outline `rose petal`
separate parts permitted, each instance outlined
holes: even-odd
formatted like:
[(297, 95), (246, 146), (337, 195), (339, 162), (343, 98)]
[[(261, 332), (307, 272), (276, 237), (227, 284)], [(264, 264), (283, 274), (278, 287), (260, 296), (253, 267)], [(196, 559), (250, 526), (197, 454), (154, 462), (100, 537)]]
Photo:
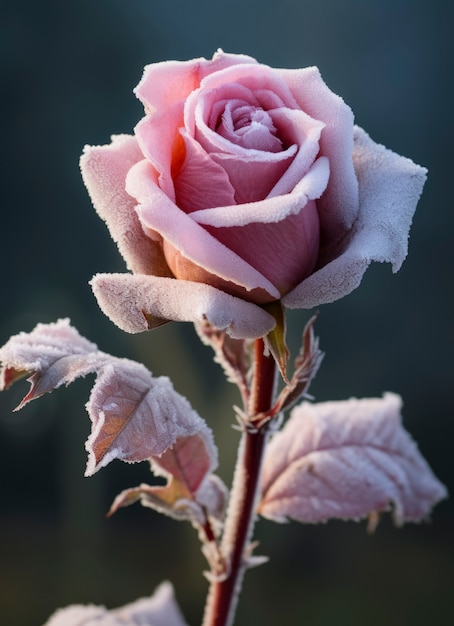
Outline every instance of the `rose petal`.
[[(197, 89), (189, 95), (185, 103), (185, 126), (188, 132), (197, 139), (208, 152), (224, 152), (229, 153), (233, 148), (231, 139), (218, 132), (219, 120), (226, 116), (226, 109), (234, 103), (238, 106), (249, 106), (255, 108), (260, 108), (260, 103), (253, 91), (247, 87), (234, 82), (224, 84), (212, 89)], [(237, 153), (245, 153), (248, 149), (239, 145)]]
[(144, 104), (150, 113), (154, 110), (163, 111), (175, 103), (185, 99), (193, 90), (197, 88), (204, 77), (232, 65), (257, 63), (254, 59), (246, 55), (228, 54), (218, 49), (211, 60), (200, 58), (187, 61), (167, 61), (146, 66), (141, 80), (134, 91), (137, 96)]
[(249, 202), (254, 202), (265, 198), (290, 165), (291, 159), (296, 153), (297, 148), (289, 142), (289, 147), (278, 152), (249, 148), (244, 146), (238, 140), (234, 142), (227, 137), (212, 129), (210, 120), (203, 119), (212, 115), (212, 109), (229, 97), (233, 97), (239, 93), (257, 106), (260, 106), (254, 94), (242, 86), (234, 84), (225, 86), (220, 95), (216, 92), (207, 94), (194, 92), (188, 100), (185, 112), (186, 126), (191, 127), (187, 120), (188, 116), (187, 112), (193, 98), (196, 103), (195, 113), (199, 118), (195, 135), (199, 143), (226, 172), (235, 191), (235, 202), (239, 204)]
[(333, 93), (326, 85), (316, 67), (294, 70), (276, 70), (286, 83), (298, 103), (298, 107), (312, 117), (327, 124), (320, 139), (321, 153), (329, 157), (331, 174), (327, 190), (318, 203), (323, 239), (338, 240), (352, 225), (358, 213), (358, 187), (351, 158), (353, 150), (353, 113), (341, 98)]
[[(247, 291), (255, 289), (263, 290), (272, 298), (279, 298), (280, 294), (274, 285), (241, 258), (221, 244), (196, 222), (177, 207), (158, 187), (155, 173), (148, 163), (144, 162), (139, 163), (130, 170), (127, 179), (127, 191), (141, 202), (137, 209), (140, 220), (144, 228), (159, 233), (165, 240), (166, 245), (172, 247), (191, 263), (205, 271), (218, 277), (223, 281), (228, 281), (240, 286)], [(177, 276), (181, 278), (188, 278), (189, 276)]]
[[(278, 136), (290, 147), (280, 153), (263, 152), (252, 150), (246, 151), (240, 150), (231, 154), (215, 153), (211, 154), (212, 159), (221, 165), (228, 174), (235, 191), (235, 199), (237, 204), (244, 204), (259, 201), (274, 196), (290, 194), (294, 188), (304, 177), (313, 163), (319, 151), (319, 140), (324, 124), (308, 117), (303, 112), (286, 109), (279, 109), (270, 113), (279, 130)], [(329, 182), (326, 178), (325, 186), (316, 197), (320, 196)], [(263, 216), (267, 222), (274, 218)], [(328, 161), (326, 161), (326, 170), (328, 174)]]
[(184, 157), (184, 148), (180, 132), (183, 125), (183, 104), (176, 104), (163, 111), (145, 117), (137, 124), (134, 130), (143, 153), (159, 174), (159, 186), (171, 200), (175, 202), (175, 193), (172, 168), (173, 164), (182, 161)]
[(177, 206), (186, 213), (212, 206), (221, 207), (235, 203), (235, 191), (224, 168), (217, 164), (200, 146), (197, 142), (184, 131), (182, 131), (186, 155), (181, 167), (173, 180), (175, 188)]
[[(263, 199), (271, 192), (275, 195), (289, 192), (311, 165), (319, 150), (318, 142), (324, 123), (313, 119), (298, 109), (287, 86), (272, 69), (265, 66), (241, 66), (220, 72), (225, 83), (220, 80), (217, 74), (203, 79), (201, 88), (191, 93), (185, 104), (185, 127), (214, 159), (224, 167), (235, 190), (235, 199), (237, 203), (253, 202)], [(276, 131), (274, 138), (283, 142), (282, 151), (246, 147), (240, 140), (234, 141), (216, 128), (218, 120), (225, 108), (233, 102), (249, 104), (252, 110), (265, 111)], [(295, 153), (295, 145), (300, 149), (299, 158), (291, 169), (289, 160)], [(267, 108), (278, 104), (278, 108)], [(283, 176), (287, 169), (289, 173)]]
[[(209, 127), (212, 123), (211, 113), (213, 108), (217, 102), (235, 99), (243, 100), (253, 106), (266, 108), (267, 104), (279, 100), (281, 106), (292, 109), (299, 110), (298, 105), (286, 83), (275, 70), (267, 66), (246, 64), (227, 68), (208, 76), (202, 80), (200, 88), (189, 95), (185, 104), (185, 126), (188, 132), (197, 139), (208, 152), (215, 151), (230, 151), (231, 143)], [(266, 92), (271, 92), (275, 96), (265, 96)]]
[(277, 153), (282, 151), (282, 143), (276, 135), (276, 129), (268, 112), (262, 108), (253, 107), (248, 104), (232, 100), (225, 104), (216, 132), (235, 144), (244, 148), (265, 152)]
[[(324, 123), (311, 118), (301, 111), (296, 111), (288, 109), (279, 109), (273, 112), (273, 120), (277, 127), (280, 138), (288, 145), (291, 143), (298, 145), (298, 153), (285, 173), (274, 186), (268, 197), (286, 194), (291, 192), (299, 182), (303, 180), (303, 176), (309, 171), (320, 149), (319, 143), (322, 132), (324, 128)], [(326, 185), (329, 182), (327, 178)]]
[(120, 274), (97, 274), (90, 283), (102, 311), (118, 326), (124, 331), (132, 333), (142, 332), (149, 329), (150, 318), (156, 318), (153, 322), (157, 325), (165, 320), (185, 321), (194, 322), (207, 321), (220, 330), (226, 329), (232, 338), (256, 338), (264, 336), (275, 326), (275, 319), (258, 306), (227, 294), (207, 284), (174, 279), (140, 275)]
[[(285, 294), (312, 272), (317, 261), (319, 250), (319, 220), (315, 201), (305, 199), (304, 205), (297, 214), (292, 214), (281, 221), (274, 223), (253, 223), (238, 227), (220, 228), (206, 227), (209, 232), (230, 249), (241, 254), (242, 258), (249, 263), (274, 284), (279, 290), (281, 294)], [(287, 200), (286, 196), (278, 197), (283, 203)], [(299, 233), (295, 238), (294, 233)]]
[(237, 63), (254, 63), (255, 59), (242, 55), (231, 55), (218, 51), (209, 62), (202, 58), (184, 62), (170, 61), (150, 65), (145, 68), (143, 78), (134, 91), (144, 104), (148, 115), (136, 126), (135, 131), (144, 154), (154, 166), (160, 174), (160, 185), (164, 192), (173, 200), (175, 199), (171, 170), (172, 161), (176, 158), (176, 154), (181, 148), (181, 139), (178, 133), (183, 124), (183, 108), (185, 98), (196, 89), (203, 77), (210, 73)]
[[(273, 188), (288, 170), (297, 151), (296, 145), (278, 155), (270, 153), (260, 153), (250, 154), (246, 156), (233, 154), (228, 155), (215, 153), (211, 155), (212, 160), (220, 165), (228, 175), (235, 192), (234, 200), (237, 205), (259, 202), (268, 197)], [(205, 204), (205, 208), (216, 206)], [(266, 158), (267, 155), (278, 158)]]
[(112, 136), (112, 144), (101, 146), (86, 146), (80, 160), (82, 176), (98, 215), (106, 222), (113, 240), (116, 242), (129, 270), (139, 273), (151, 273), (159, 275), (171, 275), (163, 255), (161, 246), (149, 239), (144, 232), (134, 209), (137, 202), (125, 191), (125, 180), (128, 170), (143, 157), (135, 138), (128, 135)]
[[(244, 204), (261, 200), (279, 195), (290, 194), (294, 188), (304, 177), (313, 163), (320, 149), (318, 143), (324, 124), (311, 119), (301, 111), (295, 111), (288, 109), (281, 109), (272, 112), (273, 120), (279, 128), (279, 135), (287, 144), (294, 143), (289, 148), (279, 153), (261, 152), (257, 150), (241, 151), (232, 154), (216, 153), (211, 154), (211, 158), (222, 166), (228, 174), (235, 191), (235, 200), (237, 204)], [(264, 220), (269, 221), (265, 214), (269, 212), (263, 207), (262, 215)], [(328, 177), (323, 188), (315, 197), (319, 197), (328, 183)], [(328, 160), (326, 160), (326, 172), (328, 176)], [(229, 218), (233, 220), (229, 209)], [(239, 208), (240, 212), (244, 213), (243, 209)], [(205, 204), (206, 209), (211, 205)]]
[(371, 261), (390, 262), (394, 272), (398, 271), (406, 256), (408, 244), (408, 235), (413, 215), (425, 181), (427, 170), (415, 164), (409, 159), (400, 156), (373, 141), (361, 128), (355, 126), (355, 138), (354, 161), (359, 184), (360, 209), (358, 217), (348, 238), (344, 252), (305, 280), (282, 299), (284, 305), (290, 308), (310, 308), (337, 300), (351, 292), (359, 285), (366, 270)]
[(325, 190), (329, 176), (329, 161), (324, 157), (320, 157), (313, 165), (309, 171), (295, 187), (292, 192), (284, 195), (270, 197), (260, 202), (248, 203), (226, 207), (209, 208), (191, 213), (191, 218), (200, 224), (219, 228), (224, 227), (243, 226), (254, 223), (277, 223), (292, 215), (296, 215), (306, 204), (308, 200), (317, 199)]
[(293, 109), (304, 109), (298, 105), (298, 102), (294, 95), (292, 87), (288, 84), (286, 79), (280, 71), (263, 64), (258, 64), (254, 59), (253, 63), (238, 64), (221, 70), (206, 76), (200, 83), (200, 87), (204, 90), (216, 90), (232, 83), (236, 83), (251, 91), (258, 99), (258, 94), (263, 93), (264, 90), (269, 91), (277, 95), (286, 107)]

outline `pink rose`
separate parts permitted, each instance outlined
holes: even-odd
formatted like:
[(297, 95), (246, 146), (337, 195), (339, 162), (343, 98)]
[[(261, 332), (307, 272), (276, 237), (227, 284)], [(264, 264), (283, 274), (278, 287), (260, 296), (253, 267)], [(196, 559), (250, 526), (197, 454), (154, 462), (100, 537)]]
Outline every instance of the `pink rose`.
[(352, 110), (324, 84), (316, 67), (294, 70), (273, 69), (245, 56), (217, 52), (211, 60), (172, 61), (148, 65), (135, 92), (145, 107), (146, 116), (137, 125), (134, 136), (113, 136), (111, 145), (86, 148), (81, 160), (82, 175), (97, 211), (106, 222), (132, 274), (99, 274), (91, 282), (102, 310), (125, 331), (137, 332), (171, 319), (194, 321), (205, 319), (236, 337), (261, 337), (272, 329), (276, 321), (259, 305), (278, 299), (288, 308), (309, 308), (339, 299), (357, 287), (370, 261), (390, 261), (397, 272), (406, 255), (409, 226), (425, 180), (426, 170), (374, 143), (362, 129), (354, 126)]

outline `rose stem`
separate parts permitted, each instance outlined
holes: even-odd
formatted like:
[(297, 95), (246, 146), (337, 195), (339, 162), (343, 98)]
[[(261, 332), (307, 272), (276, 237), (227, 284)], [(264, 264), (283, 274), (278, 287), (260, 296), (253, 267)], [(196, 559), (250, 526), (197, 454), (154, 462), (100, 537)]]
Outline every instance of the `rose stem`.
[[(261, 466), (267, 440), (268, 423), (259, 430), (254, 432), (244, 431), (240, 444), (221, 548), (222, 553), (227, 562), (228, 574), (224, 580), (213, 580), (208, 594), (203, 626), (232, 626), (242, 580), (247, 564), (247, 548), (253, 532)], [(268, 410), (272, 405), (276, 369), (274, 358), (265, 356), (263, 339), (257, 339), (254, 348), (254, 374), (248, 410), (249, 418)]]

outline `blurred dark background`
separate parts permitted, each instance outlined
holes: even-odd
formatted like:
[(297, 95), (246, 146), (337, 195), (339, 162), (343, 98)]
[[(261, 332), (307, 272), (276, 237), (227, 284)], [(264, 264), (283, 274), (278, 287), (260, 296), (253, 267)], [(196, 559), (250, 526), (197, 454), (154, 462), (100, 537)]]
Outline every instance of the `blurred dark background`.
[[(99, 312), (87, 282), (97, 271), (123, 271), (124, 265), (84, 190), (77, 163), (84, 144), (107, 144), (112, 133), (130, 132), (143, 113), (132, 92), (145, 64), (172, 58), (210, 57), (219, 46), (230, 52), (245, 52), (272, 66), (299, 67), (318, 65), (327, 84), (353, 107), (357, 121), (377, 141), (429, 168), (429, 179), (412, 227), (409, 258), (395, 277), (388, 266), (372, 266), (359, 289), (346, 299), (322, 308), (317, 326), (326, 358), (312, 390), (318, 400), (379, 395), (389, 389), (404, 396), (404, 422), (439, 478), (453, 490), (453, 282), (453, 35), (454, 4), (446, 0), (317, 0), (245, 0), (217, 1), (90, 0), (2, 2), (0, 31), (2, 92), (2, 184), (0, 345), (12, 334), (68, 315), (78, 330), (106, 351), (142, 361), (157, 375), (168, 374), (214, 429), (222, 451), (220, 473), (228, 484), (238, 435), (232, 430), (231, 403), (239, 401), (212, 362), (210, 350), (200, 347), (191, 325), (168, 325), (148, 335), (126, 336)], [(117, 492), (149, 479), (147, 465), (129, 466), (116, 462), (90, 479), (83, 478), (89, 422), (84, 407), (93, 380), (86, 379), (39, 400), (18, 413), (11, 413), (26, 390), (25, 382), (0, 397), (0, 623), (10, 626), (40, 626), (57, 606), (78, 602), (118, 606), (150, 593), (164, 579), (171, 579), (188, 623), (200, 624), (206, 584), (201, 572), (205, 566), (193, 529), (135, 505), (106, 520), (104, 516)], [(332, 522), (324, 526), (274, 525), (263, 520), (258, 524), (259, 552), (271, 556), (271, 563), (247, 574), (237, 624), (337, 626), (446, 624), (454, 620), (454, 506), (448, 500), (435, 509), (431, 523), (396, 529), (385, 519), (373, 536), (367, 536), (364, 524)], [(307, 311), (291, 315), (290, 342), (295, 351)]]

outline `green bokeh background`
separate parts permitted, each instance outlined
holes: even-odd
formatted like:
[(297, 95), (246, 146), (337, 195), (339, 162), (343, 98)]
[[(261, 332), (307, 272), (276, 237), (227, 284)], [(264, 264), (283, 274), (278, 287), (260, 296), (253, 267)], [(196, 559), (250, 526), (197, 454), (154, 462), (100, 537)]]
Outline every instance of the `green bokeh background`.
[[(395, 277), (388, 266), (372, 266), (356, 293), (321, 310), (317, 328), (326, 357), (312, 391), (318, 400), (379, 395), (389, 389), (404, 396), (404, 421), (439, 478), (452, 488), (453, 408), (453, 237), (453, 4), (447, 0), (321, 0), (306, 3), (300, 0), (158, 1), (151, 0), (3, 1), (0, 28), (2, 76), (2, 220), (0, 228), (0, 344), (19, 331), (68, 315), (78, 330), (106, 351), (142, 361), (156, 374), (170, 374), (176, 386), (210, 422), (221, 450), (220, 474), (229, 483), (238, 435), (232, 429), (231, 404), (238, 401), (233, 388), (225, 384), (207, 349), (200, 346), (190, 325), (168, 325), (148, 335), (126, 336), (100, 313), (87, 284), (94, 272), (124, 271), (123, 263), (83, 188), (77, 164), (84, 143), (105, 144), (112, 133), (130, 132), (143, 113), (132, 93), (145, 64), (171, 58), (210, 57), (219, 46), (230, 52), (245, 52), (272, 66), (291, 67), (318, 65), (328, 85), (352, 106), (358, 123), (376, 140), (430, 168), (429, 179), (413, 224), (409, 258)], [(104, 519), (113, 497), (122, 489), (149, 479), (147, 465), (129, 466), (116, 462), (90, 479), (83, 478), (89, 421), (84, 408), (92, 381), (86, 379), (33, 403), (17, 414), (11, 414), (26, 388), (24, 383), (0, 398), (0, 623), (10, 626), (40, 626), (57, 606), (78, 602), (118, 606), (150, 593), (164, 579), (172, 580), (185, 617), (194, 626), (200, 622), (207, 583), (200, 573), (205, 566), (193, 529), (136, 506)], [(259, 552), (270, 556), (271, 562), (247, 575), (236, 624), (336, 626), (449, 624), (454, 621), (453, 504), (448, 500), (436, 508), (431, 523), (396, 529), (386, 519), (371, 538), (362, 524), (332, 522), (323, 526), (275, 525), (262, 520), (258, 526)], [(308, 312), (291, 314), (289, 338), (294, 352)]]

